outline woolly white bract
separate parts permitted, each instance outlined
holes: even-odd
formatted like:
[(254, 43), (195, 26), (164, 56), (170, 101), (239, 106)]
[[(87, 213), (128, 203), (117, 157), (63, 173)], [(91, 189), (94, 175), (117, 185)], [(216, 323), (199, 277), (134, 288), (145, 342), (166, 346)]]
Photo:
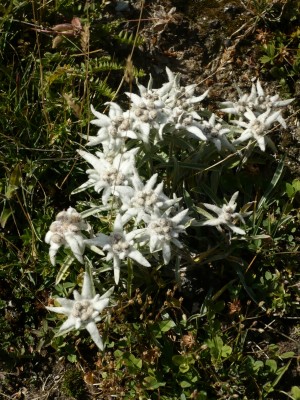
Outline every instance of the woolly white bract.
[(135, 156), (139, 148), (134, 148), (132, 150), (121, 152), (116, 155), (102, 152), (96, 152), (96, 155), (80, 150), (78, 152), (87, 162), (93, 166), (93, 169), (89, 169), (86, 171), (88, 175), (88, 181), (79, 187), (76, 192), (84, 190), (91, 187), (98, 193), (102, 192), (102, 203), (106, 205), (110, 196), (125, 196), (128, 192), (128, 187), (131, 182), (135, 169)]
[(63, 211), (58, 214), (55, 221), (51, 225), (45, 237), (45, 242), (50, 245), (49, 254), (51, 263), (55, 266), (56, 260), (56, 255), (60, 247), (63, 246), (70, 249), (79, 262), (83, 263), (83, 256), (85, 248), (84, 240), (85, 238), (81, 231), (83, 230), (90, 231), (90, 225), (82, 219), (81, 215), (73, 208), (69, 207), (67, 211)]
[(114, 230), (108, 235), (100, 233), (94, 238), (85, 241), (87, 244), (99, 246), (105, 251), (107, 252), (106, 261), (113, 260), (113, 266), (115, 283), (119, 284), (120, 274), (121, 260), (126, 258), (130, 258), (140, 264), (146, 267), (151, 267), (150, 263), (146, 260), (142, 253), (135, 248), (135, 244), (134, 239), (140, 232), (140, 230), (133, 230), (127, 234), (124, 230), (123, 227), (122, 219), (120, 214), (118, 214), (115, 220), (114, 225)]
[(100, 350), (104, 350), (103, 340), (99, 333), (96, 323), (100, 321), (101, 319), (100, 313), (109, 305), (109, 297), (114, 289), (109, 290), (101, 296), (99, 294), (95, 294), (94, 285), (91, 277), (89, 273), (85, 271), (81, 295), (75, 289), (73, 293), (74, 297), (74, 300), (63, 298), (57, 298), (56, 301), (61, 305), (57, 307), (47, 306), (47, 310), (60, 314), (65, 314), (68, 318), (61, 326), (56, 336), (62, 335), (72, 330), (85, 329), (90, 333), (92, 339)]
[(218, 207), (218, 206), (206, 203), (202, 203), (206, 208), (214, 212), (218, 217), (213, 217), (208, 220), (201, 223), (202, 226), (207, 226), (205, 225), (214, 226), (220, 231), (222, 231), (222, 225), (228, 228), (238, 235), (244, 235), (247, 233), (243, 229), (236, 226), (235, 224), (238, 219), (245, 224), (244, 218), (243, 217), (252, 213), (250, 212), (246, 213), (242, 215), (241, 213), (235, 212), (237, 205), (236, 200), (238, 196), (239, 192), (235, 192), (227, 204), (223, 204), (222, 207)]
[(174, 216), (170, 217), (167, 212), (161, 214), (159, 210), (155, 210), (147, 219), (148, 223), (144, 233), (144, 239), (148, 240), (150, 251), (152, 253), (159, 251), (162, 251), (163, 258), (164, 264), (168, 264), (171, 259), (171, 245), (173, 244), (179, 248), (183, 248), (183, 244), (179, 240), (179, 234), (184, 233), (186, 228), (185, 224), (191, 220), (187, 216), (189, 210), (187, 209), (178, 213)]

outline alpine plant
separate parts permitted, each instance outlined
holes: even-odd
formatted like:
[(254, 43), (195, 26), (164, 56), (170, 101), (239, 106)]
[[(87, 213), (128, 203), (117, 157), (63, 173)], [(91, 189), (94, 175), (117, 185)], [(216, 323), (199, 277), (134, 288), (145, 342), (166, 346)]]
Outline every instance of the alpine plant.
[[(102, 113), (91, 107), (94, 118), (89, 122), (99, 129), (95, 135), (83, 135), (91, 152), (81, 149), (77, 153), (89, 166), (87, 170), (87, 180), (76, 189), (73, 194), (87, 190), (95, 192), (88, 215), (96, 212), (101, 222), (100, 210), (110, 211), (110, 216), (113, 220), (111, 231), (94, 233), (89, 223), (72, 207), (58, 213), (44, 239), (49, 246), (50, 263), (55, 265), (57, 253), (61, 247), (68, 248), (79, 262), (83, 265), (86, 248), (93, 250), (99, 246), (98, 254), (104, 254), (105, 261), (111, 264), (115, 285), (120, 284), (121, 271), (123, 264), (134, 263), (147, 268), (157, 264), (160, 256), (164, 265), (171, 263), (174, 253), (184, 247), (182, 240), (189, 225), (215, 227), (218, 231), (245, 237), (247, 233), (241, 225), (245, 225), (245, 219), (251, 212), (236, 211), (239, 192), (235, 192), (227, 203), (220, 206), (215, 204), (203, 203), (206, 220), (192, 221), (189, 209), (183, 209), (175, 192), (170, 199), (164, 192), (164, 180), (158, 173), (154, 173), (147, 179), (140, 175), (139, 166), (141, 159), (145, 162), (144, 143), (149, 150), (154, 142), (158, 147), (166, 135), (181, 135), (187, 139), (197, 140), (203, 148), (212, 142), (211, 151), (216, 151), (221, 161), (226, 152), (241, 154), (245, 145), (257, 145), (261, 152), (265, 152), (268, 145), (275, 150), (275, 146), (269, 135), (277, 123), (286, 129), (286, 122), (282, 116), (283, 108), (291, 103), (293, 99), (281, 100), (278, 95), (267, 95), (259, 80), (252, 84), (251, 93), (244, 93), (238, 88), (239, 98), (235, 101), (226, 101), (220, 104), (223, 118), (203, 108), (202, 103), (208, 96), (209, 91), (196, 95), (196, 84), (184, 86), (180, 85), (180, 74), (175, 74), (166, 67), (168, 81), (157, 89), (153, 87), (153, 80), (151, 75), (147, 87), (137, 82), (139, 94), (126, 93), (130, 103), (128, 110), (124, 110), (115, 102), (107, 102), (108, 113)], [(108, 306), (112, 288), (101, 296), (95, 293), (92, 274), (85, 271), (82, 292), (74, 291), (74, 300), (63, 298), (56, 299), (60, 306), (46, 308), (50, 311), (68, 316), (56, 335), (62, 335), (73, 329), (86, 329), (99, 349), (103, 351), (104, 345), (96, 323), (101, 320), (101, 313)], [(226, 122), (224, 115), (229, 114)]]

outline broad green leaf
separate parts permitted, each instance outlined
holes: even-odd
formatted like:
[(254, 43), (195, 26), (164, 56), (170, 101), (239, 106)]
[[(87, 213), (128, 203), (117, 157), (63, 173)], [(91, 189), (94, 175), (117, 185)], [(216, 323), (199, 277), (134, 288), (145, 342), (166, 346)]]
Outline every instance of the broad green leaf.
[(295, 354), (294, 352), (290, 351), (291, 352), (286, 352), (282, 354), (280, 354), (280, 358), (284, 359), (293, 357)]
[(180, 385), (182, 388), (187, 388), (191, 386), (192, 385), (188, 382), (186, 381), (182, 381), (181, 380)]
[(151, 376), (146, 376), (143, 381), (143, 385), (145, 386), (147, 390), (154, 390), (162, 386), (165, 386), (166, 384), (166, 382), (159, 382), (155, 377)]
[(286, 192), (289, 198), (293, 198), (295, 193), (295, 188), (290, 183), (286, 183)]
[(115, 358), (119, 358), (123, 356), (123, 352), (120, 350), (118, 349), (114, 351), (114, 354)]
[(269, 56), (265, 55), (261, 57), (260, 60), (261, 63), (267, 63), (272, 61), (272, 60)]
[(181, 364), (179, 367), (180, 372), (184, 374), (184, 373), (188, 372), (190, 368), (189, 364), (185, 363), (186, 364)]
[(186, 360), (184, 356), (180, 355), (174, 355), (172, 358), (173, 363), (178, 366), (179, 366), (184, 363), (186, 362)]
[(266, 366), (268, 366), (269, 367), (271, 371), (275, 373), (277, 370), (277, 363), (276, 361), (272, 359), (269, 359), (265, 361)]
[(226, 345), (225, 344), (222, 348), (221, 352), (221, 356), (224, 358), (228, 357), (232, 352), (232, 348), (230, 346)]
[(291, 390), (291, 394), (293, 398), (293, 400), (300, 400), (300, 387), (298, 386), (293, 386)]
[(175, 365), (179, 366), (183, 365), (194, 364), (195, 361), (192, 355), (175, 355), (172, 357), (172, 361)]
[(128, 352), (125, 352), (123, 355), (123, 361), (126, 366), (134, 372), (141, 369), (142, 367), (142, 360), (137, 358), (132, 354)]
[(258, 371), (260, 369), (264, 366), (263, 362), (259, 360), (258, 360), (254, 362), (252, 366), (252, 367), (254, 371)]
[(295, 191), (296, 192), (300, 191), (300, 180), (298, 179), (294, 179), (292, 183), (293, 187), (294, 187)]
[(3, 208), (0, 218), (0, 223), (2, 228), (4, 228), (9, 218), (9, 217), (15, 212), (11, 210), (6, 208)]
[(170, 330), (171, 329), (176, 326), (175, 322), (172, 320), (164, 320), (166, 321), (161, 321), (159, 324), (159, 328), (161, 332), (166, 332)]
[(72, 364), (73, 363), (77, 362), (77, 356), (74, 354), (71, 354), (67, 355), (68, 362), (69, 360)]

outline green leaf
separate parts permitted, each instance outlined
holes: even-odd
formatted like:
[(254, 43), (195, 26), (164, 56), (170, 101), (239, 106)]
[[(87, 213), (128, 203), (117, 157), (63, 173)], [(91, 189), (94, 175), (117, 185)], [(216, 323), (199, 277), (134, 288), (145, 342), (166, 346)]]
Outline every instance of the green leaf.
[(258, 210), (262, 210), (261, 209), (270, 199), (270, 195), (278, 183), (282, 175), (284, 167), (284, 157), (283, 157), (278, 164), (277, 168), (271, 181), (265, 192), (261, 198), (257, 207)]
[(261, 57), (260, 60), (261, 63), (265, 63), (264, 64), (272, 61), (272, 58), (268, 57), (270, 56), (265, 55)]
[(187, 360), (190, 356), (192, 359), (192, 356), (175, 355), (172, 358), (173, 363), (178, 366), (180, 366), (182, 364), (186, 363)]
[(294, 187), (295, 191), (296, 192), (300, 191), (300, 180), (298, 179), (294, 179), (292, 183), (293, 187)]
[(68, 362), (69, 360), (72, 364), (73, 363), (77, 362), (77, 356), (74, 354), (71, 354), (67, 355)]
[(135, 372), (139, 371), (142, 367), (142, 360), (137, 358), (132, 354), (128, 352), (125, 352), (123, 355), (123, 361), (126, 366), (132, 371), (130, 372)]
[(173, 363), (178, 366), (179, 366), (184, 363), (186, 362), (185, 357), (181, 355), (174, 355), (172, 358)]
[(11, 199), (14, 193), (20, 186), (22, 177), (20, 164), (16, 164), (9, 177), (8, 185), (5, 193), (5, 197), (8, 199)]
[(154, 390), (162, 386), (165, 386), (166, 384), (166, 382), (159, 382), (155, 377), (151, 376), (146, 376), (143, 381), (143, 385), (145, 386), (147, 390)]
[(291, 363), (292, 359), (290, 359), (285, 366), (282, 367), (278, 369), (276, 373), (277, 377), (275, 379), (272, 383), (272, 386), (275, 387), (281, 379), (287, 370), (288, 370)]
[(269, 367), (272, 373), (273, 372), (275, 373), (277, 370), (277, 363), (276, 361), (272, 359), (268, 359), (267, 361), (266, 359), (265, 365)]
[(289, 184), (291, 183), (286, 183), (286, 192), (289, 198), (293, 198), (295, 193), (295, 189), (294, 189), (293, 185)]
[(254, 362), (252, 366), (254, 372), (255, 371), (259, 371), (259, 369), (261, 369), (264, 365), (262, 361), (258, 360)]
[(182, 381), (181, 380), (180, 385), (182, 388), (187, 388), (191, 386), (192, 385), (188, 382), (186, 381)]
[(117, 350), (114, 351), (114, 354), (115, 358), (121, 358), (123, 356), (123, 352), (122, 351), (117, 349)]
[(291, 390), (291, 394), (293, 398), (293, 400), (300, 400), (300, 387), (298, 386), (293, 386)]
[(273, 279), (273, 276), (271, 272), (270, 271), (266, 271), (265, 274), (265, 279), (268, 281)]
[(171, 329), (176, 326), (175, 322), (172, 320), (165, 320), (159, 323), (159, 330), (162, 332), (167, 332)]
[(65, 279), (68, 275), (69, 272), (68, 271), (70, 266), (75, 259), (73, 256), (68, 256), (65, 260), (60, 269), (57, 275), (55, 284), (57, 285), (59, 284), (61, 280)]
[(282, 354), (280, 354), (280, 358), (284, 359), (293, 357), (295, 354), (294, 352), (290, 351), (291, 352), (286, 352)]
[(232, 352), (232, 348), (230, 346), (226, 345), (225, 344), (222, 348), (221, 352), (221, 356), (224, 358), (228, 357)]
[(189, 364), (181, 364), (179, 367), (180, 372), (184, 374), (189, 371), (190, 367)]
[(2, 228), (4, 228), (9, 218), (14, 212), (15, 211), (5, 208), (3, 208), (0, 218), (0, 223)]

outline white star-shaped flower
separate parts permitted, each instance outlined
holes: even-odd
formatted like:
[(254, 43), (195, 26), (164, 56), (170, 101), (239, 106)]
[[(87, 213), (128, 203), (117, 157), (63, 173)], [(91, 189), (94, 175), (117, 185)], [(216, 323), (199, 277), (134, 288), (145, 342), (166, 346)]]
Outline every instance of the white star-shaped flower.
[(125, 93), (130, 99), (132, 103), (129, 113), (134, 120), (133, 127), (136, 132), (140, 132), (139, 138), (144, 142), (147, 143), (149, 142), (149, 137), (151, 129), (154, 129), (158, 131), (166, 124), (168, 116), (164, 111), (164, 102), (160, 98), (157, 92), (153, 90), (148, 90), (144, 93), (141, 89), (142, 85), (138, 85), (143, 94), (140, 96), (136, 94), (132, 93)]
[(152, 215), (148, 219), (148, 224), (144, 231), (143, 240), (148, 240), (151, 254), (158, 251), (162, 251), (164, 262), (164, 264), (168, 264), (171, 259), (171, 244), (173, 244), (179, 248), (183, 248), (183, 244), (177, 239), (181, 233), (185, 233), (185, 225), (188, 221), (187, 215), (190, 210), (187, 209), (180, 212), (173, 217), (169, 217), (167, 212), (161, 214), (159, 210), (155, 210)]
[(202, 132), (206, 136), (207, 140), (213, 143), (219, 152), (221, 151), (222, 147), (224, 147), (232, 151), (235, 151), (235, 147), (229, 142), (226, 136), (227, 133), (230, 132), (230, 128), (224, 127), (224, 122), (220, 119), (214, 114), (212, 114), (208, 121), (202, 120), (200, 124)]
[[(256, 90), (257, 96), (255, 100), (255, 111), (260, 112), (260, 113), (265, 111), (269, 109), (273, 112), (277, 110), (290, 104), (294, 99), (292, 98), (293, 99), (280, 100), (279, 96), (278, 94), (271, 96), (272, 95), (267, 95), (263, 89), (259, 80), (259, 78), (256, 83)], [(282, 127), (286, 129), (286, 123), (281, 114), (281, 112), (278, 113), (276, 121), (280, 123)]]
[(239, 87), (237, 87), (237, 90), (240, 97), (239, 98), (236, 102), (232, 101), (229, 101), (221, 102), (221, 111), (227, 113), (235, 115), (239, 115), (244, 113), (247, 109), (247, 108), (252, 110), (255, 109), (255, 102), (257, 97), (257, 93), (255, 85), (253, 84), (251, 89), (251, 93), (247, 94), (243, 93)]
[(137, 147), (125, 152), (120, 153), (115, 156), (110, 156), (105, 153), (100, 152), (96, 152), (96, 156), (83, 150), (78, 150), (78, 152), (87, 162), (93, 166), (93, 169), (89, 169), (86, 171), (88, 175), (88, 181), (73, 192), (74, 193), (84, 190), (90, 187), (94, 187), (94, 190), (98, 193), (102, 192), (102, 201), (104, 205), (106, 205), (110, 196), (112, 195), (117, 196), (127, 195), (130, 182), (135, 170), (135, 156), (139, 149)]
[[(236, 226), (235, 223), (238, 218), (241, 222), (245, 224), (245, 222), (242, 214), (235, 211), (237, 205), (236, 200), (238, 196), (239, 192), (237, 190), (232, 196), (229, 202), (221, 207), (214, 205), (206, 203), (203, 204), (206, 208), (214, 212), (218, 216), (215, 218), (213, 217), (205, 222), (201, 222), (201, 226), (215, 226), (218, 230), (222, 232), (221, 226), (225, 226), (232, 230), (235, 234), (244, 235), (247, 233), (244, 230)], [(243, 215), (248, 215), (252, 213), (249, 212)]]
[(80, 230), (90, 231), (91, 227), (87, 222), (83, 220), (80, 214), (73, 208), (69, 207), (67, 211), (63, 211), (58, 214), (55, 221), (51, 225), (45, 237), (45, 242), (50, 245), (49, 254), (52, 265), (55, 265), (56, 259), (56, 255), (60, 247), (63, 246), (70, 249), (79, 262), (83, 263), (83, 256), (85, 248), (84, 241), (85, 237)]
[(231, 114), (235, 115), (239, 115), (243, 114), (248, 110), (250, 110), (257, 116), (263, 113), (268, 110), (272, 111), (272, 115), (276, 115), (276, 121), (280, 123), (282, 127), (286, 128), (286, 123), (281, 114), (281, 110), (277, 108), (281, 108), (290, 104), (294, 99), (280, 100), (279, 95), (277, 94), (272, 96), (265, 93), (258, 78), (256, 84), (252, 83), (251, 94), (245, 94), (238, 88), (237, 88), (240, 98), (236, 102), (228, 101), (221, 103), (221, 111)]
[(61, 336), (74, 329), (86, 329), (94, 342), (100, 350), (104, 349), (103, 341), (99, 333), (96, 323), (101, 320), (100, 313), (109, 305), (109, 297), (114, 289), (111, 289), (101, 296), (99, 294), (95, 294), (94, 285), (91, 277), (89, 273), (85, 271), (81, 295), (74, 289), (74, 300), (63, 298), (56, 298), (61, 307), (45, 307), (50, 311), (60, 314), (65, 314), (68, 318), (61, 326), (58, 332), (55, 336)]
[(132, 120), (128, 112), (124, 112), (118, 104), (114, 102), (109, 102), (105, 105), (109, 105), (109, 111), (108, 115), (103, 114), (95, 110), (93, 106), (91, 106), (91, 111), (97, 118), (90, 121), (90, 123), (95, 125), (100, 128), (96, 136), (81, 135), (88, 140), (87, 146), (94, 146), (102, 143), (104, 150), (114, 150), (116, 151), (121, 148), (124, 144), (126, 138), (137, 139), (137, 134), (133, 131), (132, 126)]
[(261, 151), (265, 151), (267, 143), (274, 148), (275, 146), (271, 139), (266, 135), (268, 131), (271, 127), (273, 123), (277, 120), (280, 114), (280, 110), (272, 113), (270, 109), (263, 113), (257, 116), (254, 114), (252, 110), (248, 109), (243, 115), (248, 119), (249, 122), (238, 120), (231, 121), (240, 127), (245, 128), (242, 132), (241, 136), (235, 140), (234, 140), (233, 144), (238, 144), (248, 140), (249, 139), (254, 138), (258, 144)]
[(114, 231), (107, 235), (100, 233), (94, 238), (86, 240), (85, 243), (88, 245), (93, 245), (101, 247), (105, 251), (107, 252), (106, 259), (108, 261), (112, 259), (113, 263), (114, 275), (115, 283), (118, 284), (120, 276), (121, 261), (125, 259), (125, 258), (129, 258), (146, 267), (150, 267), (150, 264), (140, 252), (134, 247), (135, 243), (134, 239), (141, 231), (141, 229), (132, 230), (130, 233), (126, 233), (123, 228), (122, 218), (120, 214), (118, 214), (115, 220), (114, 225)]
[(175, 129), (180, 130), (191, 133), (193, 137), (195, 137), (203, 141), (207, 141), (207, 137), (203, 132), (202, 126), (200, 122), (202, 120), (198, 114), (194, 112), (188, 112), (184, 111), (179, 107), (173, 108), (172, 116), (170, 119), (175, 126)]
[(163, 192), (163, 182), (159, 183), (154, 190), (158, 175), (159, 174), (154, 174), (144, 185), (138, 174), (136, 174), (132, 179), (132, 183), (134, 188), (128, 197), (122, 199), (123, 204), (120, 211), (125, 213), (122, 216), (122, 220), (125, 225), (131, 218), (135, 217), (137, 225), (141, 220), (145, 221), (146, 218), (153, 213), (155, 209), (166, 210), (181, 199), (169, 199)]

